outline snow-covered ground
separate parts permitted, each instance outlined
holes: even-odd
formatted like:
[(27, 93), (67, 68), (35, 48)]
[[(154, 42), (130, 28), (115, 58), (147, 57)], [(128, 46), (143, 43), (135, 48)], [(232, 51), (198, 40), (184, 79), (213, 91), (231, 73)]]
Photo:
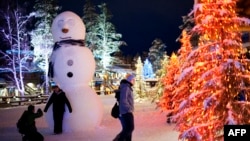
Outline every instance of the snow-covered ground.
[[(173, 130), (174, 126), (166, 123), (166, 116), (159, 111), (155, 109), (155, 104), (148, 102), (135, 103), (135, 114), (134, 112), (135, 120), (135, 129), (133, 133), (133, 141), (177, 141), (178, 134), (179, 133)], [(36, 122), (37, 127), (40, 133), (44, 134), (45, 141), (53, 141), (57, 140), (64, 141), (111, 141), (121, 129), (121, 127), (118, 119), (115, 119), (110, 116), (110, 110), (114, 103), (115, 103), (115, 99), (113, 94), (109, 95), (102, 95), (100, 96), (104, 106), (104, 115), (101, 124), (95, 131), (80, 133), (64, 133), (60, 135), (53, 135), (52, 131), (49, 129), (44, 117), (37, 119)], [(17, 131), (16, 126), (16, 122), (22, 113), (28, 107), (24, 106), (9, 108), (0, 109), (0, 141), (21, 141), (21, 135)], [(36, 108), (41, 108), (43, 109), (45, 105), (41, 104), (36, 106)]]

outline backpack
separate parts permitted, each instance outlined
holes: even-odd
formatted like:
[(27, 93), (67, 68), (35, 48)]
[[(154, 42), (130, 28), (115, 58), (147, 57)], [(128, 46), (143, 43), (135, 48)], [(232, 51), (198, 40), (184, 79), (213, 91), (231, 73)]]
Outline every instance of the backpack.
[(120, 113), (119, 110), (119, 106), (118, 102), (119, 104), (120, 94), (120, 90), (118, 89), (119, 90), (115, 90), (115, 94), (116, 102), (112, 108), (111, 111), (111, 116), (114, 118), (118, 118)]
[(116, 102), (112, 108), (111, 111), (111, 116), (114, 118), (118, 118), (120, 113), (119, 108), (118, 102)]
[(27, 127), (27, 121), (25, 119), (25, 113), (23, 113), (23, 114), (16, 124), (17, 128), (19, 133), (24, 134), (26, 133)]

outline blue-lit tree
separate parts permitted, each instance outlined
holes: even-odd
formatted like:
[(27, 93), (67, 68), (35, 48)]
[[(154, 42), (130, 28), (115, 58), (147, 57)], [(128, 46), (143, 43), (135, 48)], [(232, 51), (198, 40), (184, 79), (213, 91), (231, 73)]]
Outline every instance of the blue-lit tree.
[(147, 58), (144, 62), (143, 69), (143, 73), (144, 79), (154, 78), (155, 76), (154, 72), (153, 71), (152, 65)]
[(6, 53), (4, 50), (0, 50), (0, 54), (2, 55), (2, 59), (6, 62), (2, 64), (0, 68), (0, 71), (11, 72), (12, 75), (11, 78), (15, 84), (17, 89), (21, 95), (24, 95), (25, 90), (24, 83), (23, 78), (24, 80), (24, 72), (27, 71), (33, 71), (33, 66), (31, 62), (32, 62), (33, 55), (31, 51), (30, 52), (30, 47), (28, 43), (28, 36), (27, 25), (30, 20), (34, 15), (34, 13), (32, 13), (28, 15), (23, 15), (20, 8), (15, 8), (14, 10), (12, 9), (7, 9), (6, 12), (2, 11), (3, 15), (2, 13), (4, 24), (0, 28), (1, 28), (1, 32), (0, 32), (3, 43), (7, 46), (8, 50)]
[(44, 78), (45, 92), (47, 95), (48, 91), (49, 84), (48, 71), (48, 65), (49, 67), (48, 59), (51, 55), (54, 42), (53, 41), (52, 34), (50, 30), (50, 29), (52, 22), (56, 15), (56, 12), (61, 8), (57, 6), (56, 5), (56, 0), (38, 0), (34, 7), (35, 7), (35, 13), (37, 21), (35, 25), (35, 29), (30, 33), (32, 46), (34, 47), (34, 57), (33, 61), (40, 69), (44, 71)]

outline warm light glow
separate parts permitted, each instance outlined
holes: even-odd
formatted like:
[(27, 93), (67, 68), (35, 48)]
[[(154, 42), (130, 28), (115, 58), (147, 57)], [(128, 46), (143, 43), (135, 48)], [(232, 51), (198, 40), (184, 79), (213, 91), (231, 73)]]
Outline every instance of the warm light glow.
[(172, 60), (166, 68), (166, 74), (162, 81), (164, 82), (165, 90), (159, 102), (159, 107), (168, 111), (172, 111), (174, 116), (172, 120), (176, 122), (176, 128), (180, 133), (179, 140), (193, 141), (202, 140), (202, 141), (221, 140), (223, 139), (223, 126), (226, 124), (249, 124), (250, 115), (249, 110), (250, 106), (247, 101), (238, 102), (238, 94), (244, 90), (245, 97), (249, 97), (250, 92), (249, 87), (250, 83), (249, 64), (248, 59), (242, 54), (244, 51), (242, 45), (240, 32), (237, 32), (240, 24), (235, 11), (236, 9), (236, 0), (200, 0), (195, 4), (199, 4), (199, 8), (194, 11), (195, 15), (196, 27), (193, 29), (200, 34), (198, 47), (191, 50), (191, 48), (188, 36), (184, 31), (182, 34), (182, 45), (178, 53), (178, 65)]

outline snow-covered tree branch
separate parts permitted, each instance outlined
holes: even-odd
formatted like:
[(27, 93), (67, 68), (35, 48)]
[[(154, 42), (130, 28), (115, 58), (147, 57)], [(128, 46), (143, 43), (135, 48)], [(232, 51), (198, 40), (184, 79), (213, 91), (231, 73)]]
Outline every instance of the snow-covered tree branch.
[(33, 57), (33, 53), (31, 52), (27, 42), (28, 40), (28, 32), (26, 26), (29, 21), (34, 15), (34, 13), (30, 13), (29, 15), (22, 15), (21, 10), (17, 8), (13, 10), (9, 9), (5, 12), (3, 11), (2, 10), (4, 19), (3, 17), (5, 23), (3, 27), (0, 27), (1, 29), (1, 37), (3, 38), (4, 42), (8, 48), (7, 51), (5, 51), (1, 50), (0, 53), (3, 57), (5, 63), (0, 67), (1, 72), (2, 71), (11, 72), (12, 76), (11, 76), (13, 79), (17, 89), (20, 93), (22, 95), (24, 95), (24, 91), (25, 92), (23, 79), (24, 77), (23, 73), (26, 71), (31, 71), (32, 66), (31, 61)]

